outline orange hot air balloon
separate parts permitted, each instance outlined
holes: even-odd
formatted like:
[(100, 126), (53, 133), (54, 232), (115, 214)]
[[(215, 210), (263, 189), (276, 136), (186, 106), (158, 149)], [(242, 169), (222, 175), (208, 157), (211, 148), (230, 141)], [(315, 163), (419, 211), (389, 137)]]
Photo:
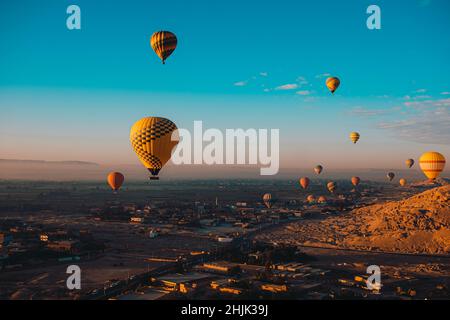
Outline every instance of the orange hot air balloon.
[(405, 161), (405, 165), (406, 164), (408, 168), (411, 168), (414, 164), (415, 163), (413, 159), (408, 159)]
[(304, 188), (302, 189), (307, 189), (308, 185), (309, 187), (310, 179), (306, 177), (302, 177), (299, 181), (300, 185)]
[(326, 85), (332, 94), (336, 91), (340, 84), (340, 80), (336, 77), (330, 77), (326, 79)]
[(387, 179), (388, 177), (389, 181), (392, 181), (394, 179), (395, 175), (393, 172), (388, 172), (387, 175)]
[(108, 174), (107, 180), (110, 187), (115, 191), (119, 190), (124, 181), (124, 175), (118, 172), (112, 172)]
[(405, 186), (407, 183), (406, 179), (402, 178), (399, 180), (399, 184), (402, 186)]
[(310, 203), (314, 202), (315, 200), (315, 196), (313, 195), (308, 195), (307, 197), (307, 201)]
[(446, 161), (444, 156), (437, 152), (426, 152), (420, 157), (419, 162), (420, 167), (423, 172), (430, 181), (431, 181), (437, 178), (443, 170), (445, 166)]
[(357, 186), (360, 182), (360, 178), (356, 176), (355, 176), (351, 178), (351, 181), (354, 186)]
[(177, 38), (175, 34), (169, 31), (159, 31), (154, 33), (151, 37), (150, 44), (152, 48), (161, 60), (163, 64), (165, 64), (165, 60), (171, 55), (176, 48), (177, 44)]
[(322, 172), (323, 168), (321, 165), (317, 165), (314, 169), (314, 170), (316, 174), (320, 174)]
[(334, 193), (335, 189), (336, 191), (337, 185), (335, 182), (329, 182), (327, 185), (327, 189), (332, 193)]
[(349, 136), (351, 140), (355, 145), (356, 143), (359, 139), (360, 138), (360, 134), (357, 132), (351, 132)]
[(318, 203), (325, 203), (327, 202), (327, 198), (326, 197), (322, 195), (323, 196), (319, 196), (318, 201), (317, 199)]

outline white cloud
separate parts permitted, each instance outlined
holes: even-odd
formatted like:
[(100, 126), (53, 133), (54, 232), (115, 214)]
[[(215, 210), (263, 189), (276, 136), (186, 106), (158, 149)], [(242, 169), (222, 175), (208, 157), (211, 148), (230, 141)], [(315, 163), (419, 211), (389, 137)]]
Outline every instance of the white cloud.
[(312, 92), (309, 90), (299, 90), (301, 91), (297, 91), (296, 94), (302, 95), (305, 96), (310, 95)]
[(450, 92), (442, 92), (439, 94), (444, 95), (450, 95)]
[(241, 81), (234, 83), (234, 86), (243, 86), (247, 85), (248, 81)]
[(317, 75), (316, 74), (315, 78), (319, 79), (327, 77), (329, 77), (332, 75), (329, 73), (325, 73)]
[(428, 99), (432, 97), (428, 95), (417, 95), (419, 96), (414, 96), (413, 99), (416, 100)]
[(296, 80), (300, 86), (306, 85), (310, 83), (306, 80), (306, 78), (302, 76), (298, 76)]
[(267, 77), (268, 75), (268, 73), (266, 72), (260, 72), (259, 75), (263, 77)]
[(390, 113), (394, 110), (382, 109), (370, 109), (359, 106), (358, 106), (349, 111), (348, 113), (351, 115), (359, 116), (364, 117), (371, 117), (383, 115)]
[(450, 116), (450, 98), (446, 99), (419, 101), (405, 102), (404, 105), (410, 109), (407, 115), (401, 115), (403, 119), (399, 120), (386, 121), (378, 124), (378, 128), (389, 130), (398, 138), (405, 140), (423, 143), (428, 143), (450, 145)]
[(278, 90), (291, 90), (296, 89), (298, 88), (298, 84), (284, 84), (286, 85), (279, 86), (274, 89)]
[(414, 92), (418, 93), (424, 93), (428, 90), (424, 89), (419, 89)]

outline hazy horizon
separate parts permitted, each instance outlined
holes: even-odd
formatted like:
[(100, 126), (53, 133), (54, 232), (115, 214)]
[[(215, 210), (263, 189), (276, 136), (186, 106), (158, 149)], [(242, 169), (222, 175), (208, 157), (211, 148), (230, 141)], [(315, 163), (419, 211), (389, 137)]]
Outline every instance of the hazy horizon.
[[(395, 182), (400, 178), (406, 178), (409, 182), (427, 180), (418, 167), (407, 169), (400, 166), (391, 168), (335, 168), (324, 167), (324, 171), (320, 175), (316, 175), (311, 167), (300, 167), (296, 168), (282, 167), (277, 175), (271, 176), (260, 176), (258, 166), (229, 166), (223, 165), (219, 166), (195, 165), (178, 165), (169, 164), (160, 172), (161, 180), (224, 179), (230, 179), (234, 180), (243, 179), (272, 180), (283, 179), (296, 180), (302, 176), (307, 176), (311, 179), (348, 179), (353, 176), (360, 176), (361, 180), (386, 181), (386, 173), (393, 170), (396, 174)], [(20, 161), (0, 159), (0, 180), (33, 180), (56, 181), (105, 181), (107, 174), (112, 171), (118, 171), (124, 174), (126, 181), (143, 181), (148, 180), (148, 171), (139, 164), (132, 164), (112, 165), (92, 163), (84, 163), (79, 160), (74, 160), (80, 164), (53, 162), (34, 162), (30, 160)], [(442, 177), (450, 177), (450, 170), (442, 172)]]

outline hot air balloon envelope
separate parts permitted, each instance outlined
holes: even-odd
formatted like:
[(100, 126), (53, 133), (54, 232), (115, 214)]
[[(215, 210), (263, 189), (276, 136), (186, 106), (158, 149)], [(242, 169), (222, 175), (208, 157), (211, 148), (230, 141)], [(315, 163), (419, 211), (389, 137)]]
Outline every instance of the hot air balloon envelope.
[(351, 132), (349, 136), (351, 140), (355, 145), (356, 143), (359, 139), (360, 138), (360, 134), (357, 132)]
[(395, 175), (393, 172), (389, 172), (388, 174), (387, 172), (387, 178), (390, 180), (388, 181), (392, 181), (394, 179)]
[(120, 188), (124, 181), (124, 175), (118, 172), (110, 172), (107, 177), (107, 181), (110, 187), (115, 191), (116, 191)]
[(172, 54), (175, 49), (177, 45), (177, 38), (173, 32), (167, 31), (159, 31), (154, 33), (151, 37), (150, 43), (152, 48), (161, 60), (163, 64), (165, 64), (165, 60)]
[(420, 157), (419, 162), (420, 167), (423, 172), (428, 179), (433, 180), (438, 177), (445, 167), (446, 160), (444, 156), (437, 152), (426, 152)]
[(326, 79), (326, 85), (328, 89), (329, 89), (331, 93), (334, 93), (336, 91), (340, 84), (340, 80), (336, 77), (330, 77)]
[(352, 184), (355, 186), (357, 186), (360, 182), (360, 178), (355, 176), (356, 177), (352, 177), (351, 180)]
[(332, 193), (334, 193), (335, 189), (336, 191), (337, 186), (335, 182), (329, 182), (327, 185), (327, 189)]
[(267, 193), (263, 195), (263, 202), (267, 208), (271, 208), (273, 202), (272, 197), (273, 196), (269, 193)]
[(299, 181), (299, 182), (303, 189), (307, 189), (308, 186), (310, 182), (309, 178), (305, 177), (302, 177)]
[(167, 119), (158, 117), (145, 117), (136, 122), (132, 127), (130, 131), (130, 141), (133, 149), (141, 162), (153, 176), (157, 176), (162, 167), (167, 163), (171, 156), (172, 149), (177, 145), (178, 141), (176, 135), (172, 141), (172, 135), (177, 129), (176, 125), (171, 121)]
[(317, 165), (314, 169), (314, 170), (316, 174), (320, 174), (322, 172), (323, 168), (321, 165)]
[(412, 159), (407, 159), (405, 162), (405, 163), (409, 169), (410, 168), (414, 165), (414, 160)]

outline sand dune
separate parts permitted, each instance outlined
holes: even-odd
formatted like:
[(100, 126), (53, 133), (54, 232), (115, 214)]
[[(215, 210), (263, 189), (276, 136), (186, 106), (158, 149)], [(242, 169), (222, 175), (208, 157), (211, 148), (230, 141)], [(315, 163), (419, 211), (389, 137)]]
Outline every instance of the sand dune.
[(307, 220), (298, 221), (265, 235), (259, 236), (261, 240), (275, 241), (279, 243), (335, 248), (341, 248), (376, 251), (407, 253), (434, 254), (450, 254), (450, 185), (443, 179), (438, 182), (445, 185), (433, 188), (403, 200), (393, 201), (371, 205), (354, 210), (348, 213), (329, 216), (323, 219)]
[(359, 234), (355, 235), (349, 233), (342, 243), (347, 246), (356, 246), (373, 247), (393, 251), (450, 254), (450, 185), (446, 185), (429, 190), (404, 200), (369, 206), (354, 211), (350, 220), (360, 226)]

